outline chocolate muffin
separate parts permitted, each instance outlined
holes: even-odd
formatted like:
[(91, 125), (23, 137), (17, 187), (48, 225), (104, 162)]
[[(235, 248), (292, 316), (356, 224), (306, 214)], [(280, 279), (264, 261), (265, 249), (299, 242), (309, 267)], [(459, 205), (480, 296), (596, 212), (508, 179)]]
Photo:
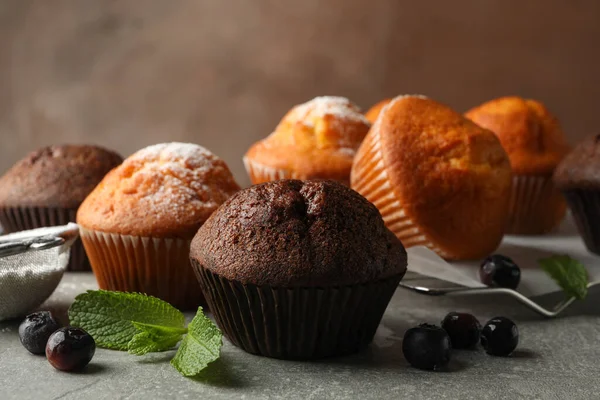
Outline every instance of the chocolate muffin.
[(554, 174), (554, 182), (564, 196), (572, 213), (579, 231), (589, 251), (600, 255), (600, 134), (585, 139), (570, 153), (564, 159), (557, 167)]
[(378, 210), (362, 196), (338, 182), (313, 180), (282, 180), (253, 186), (239, 192), (226, 202), (206, 221), (192, 241), (190, 256), (205, 296), (219, 326), (234, 344), (251, 353), (283, 359), (313, 359), (356, 352), (370, 343), (389, 301), (406, 270), (407, 258), (403, 244), (386, 228)]
[[(31, 153), (17, 163), (0, 178), (0, 223), (7, 233), (49, 226), (62, 225), (75, 221), (78, 208), (83, 201), (109, 171), (122, 162), (121, 156), (114, 152), (100, 147), (89, 145), (61, 145), (45, 147)], [(90, 270), (90, 266), (80, 239), (72, 247), (68, 270)]]

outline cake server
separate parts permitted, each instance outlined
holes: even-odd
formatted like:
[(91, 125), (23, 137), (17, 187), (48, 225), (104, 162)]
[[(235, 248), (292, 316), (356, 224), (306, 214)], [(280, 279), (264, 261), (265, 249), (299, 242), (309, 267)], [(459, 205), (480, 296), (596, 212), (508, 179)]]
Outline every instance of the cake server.
[[(474, 288), (468, 287), (436, 288), (430, 288), (422, 286), (410, 285), (401, 281), (398, 286), (420, 294), (432, 296), (455, 296), (470, 295), (493, 294), (504, 294), (512, 297), (535, 312), (545, 317), (554, 318), (571, 305), (577, 299), (574, 297), (567, 298), (557, 303), (551, 310), (544, 307), (520, 293), (514, 290), (506, 288), (484, 287), (478, 287)], [(598, 285), (600, 285), (600, 281), (591, 282), (587, 285), (588, 289)]]
[[(447, 262), (430, 250), (424, 247), (411, 247), (408, 252), (410, 271), (420, 275), (437, 279), (442, 281), (457, 284), (453, 287), (436, 288), (420, 285), (413, 285), (404, 280), (400, 282), (399, 287), (424, 295), (433, 296), (455, 296), (499, 294), (510, 296), (533, 311), (547, 318), (554, 318), (566, 309), (577, 299), (573, 297), (564, 299), (551, 308), (546, 308), (533, 300), (534, 295), (541, 294), (532, 287), (519, 289), (525, 293), (506, 288), (488, 287), (475, 278), (472, 268), (462, 268)], [(544, 279), (551, 280), (538, 268), (522, 270), (523, 276), (527, 273), (532, 275), (534, 283)], [(588, 289), (600, 284), (595, 267), (590, 274), (590, 281)], [(547, 281), (541, 283), (547, 285)], [(560, 290), (556, 287), (555, 291)], [(527, 293), (531, 294), (529, 298)]]

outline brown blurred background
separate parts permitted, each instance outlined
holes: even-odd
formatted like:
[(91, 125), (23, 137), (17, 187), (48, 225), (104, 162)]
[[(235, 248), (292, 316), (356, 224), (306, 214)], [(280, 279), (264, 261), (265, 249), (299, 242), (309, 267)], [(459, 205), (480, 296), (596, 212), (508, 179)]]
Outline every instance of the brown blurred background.
[(268, 135), (288, 108), (318, 95), (345, 95), (365, 108), (384, 97), (407, 93), (421, 93), (449, 104), (461, 111), (492, 97), (514, 93), (542, 100), (560, 117), (572, 143), (600, 127), (600, 1), (528, 0), (413, 1), (397, 0), (1, 0), (0, 5), (0, 172), (5, 170), (28, 151), (46, 144), (72, 142), (102, 144), (126, 155), (146, 145), (167, 141), (189, 141), (204, 145), (226, 160), (242, 184), (248, 183), (240, 158), (252, 142)]

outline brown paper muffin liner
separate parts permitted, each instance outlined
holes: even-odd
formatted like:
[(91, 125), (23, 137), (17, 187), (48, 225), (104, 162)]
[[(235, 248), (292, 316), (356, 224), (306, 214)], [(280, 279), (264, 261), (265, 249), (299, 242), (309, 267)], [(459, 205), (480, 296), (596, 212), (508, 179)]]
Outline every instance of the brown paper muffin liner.
[(444, 251), (430, 240), (406, 213), (390, 182), (388, 174), (384, 167), (379, 134), (367, 136), (360, 149), (354, 162), (351, 181), (351, 187), (362, 195), (377, 207), (381, 214), (387, 227), (396, 235), (406, 248), (417, 246), (425, 246), (444, 258), (450, 258), (451, 254)]
[(582, 237), (587, 248), (591, 252), (600, 255), (600, 191), (591, 189), (570, 189), (562, 192), (568, 204), (579, 232)]
[(219, 327), (232, 343), (250, 353), (274, 358), (306, 360), (345, 355), (357, 352), (364, 348), (371, 342), (387, 306), (403, 275), (398, 275), (373, 283), (327, 288), (280, 288), (246, 285), (225, 279), (203, 267), (196, 261), (191, 260), (210, 308)]
[(534, 235), (547, 233), (557, 227), (564, 216), (566, 209), (562, 195), (554, 185), (550, 176), (515, 176), (513, 179), (509, 210), (509, 215), (506, 228), (506, 233), (513, 234)]
[(109, 290), (145, 293), (163, 299), (177, 308), (184, 310), (192, 310), (203, 304), (204, 300), (200, 288), (189, 261), (189, 253), (190, 241), (181, 239), (155, 238), (122, 235), (90, 230), (80, 227), (81, 237), (91, 263), (92, 268), (100, 288)]
[[(59, 208), (31, 207), (0, 207), (0, 222), (6, 233), (18, 232), (19, 231), (45, 227), (65, 225), (76, 220), (77, 209)], [(73, 271), (91, 271), (90, 265), (81, 240), (78, 238), (71, 248), (70, 259), (66, 270)]]

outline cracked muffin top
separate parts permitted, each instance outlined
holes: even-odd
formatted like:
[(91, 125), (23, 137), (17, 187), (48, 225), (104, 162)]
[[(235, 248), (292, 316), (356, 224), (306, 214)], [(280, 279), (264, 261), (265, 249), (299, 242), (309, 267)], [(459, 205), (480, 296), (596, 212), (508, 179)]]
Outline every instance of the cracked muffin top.
[(225, 162), (203, 147), (194, 144), (178, 143), (166, 143), (155, 145), (142, 149), (128, 158), (118, 167), (111, 171), (85, 200), (78, 211), (77, 222), (84, 228), (126, 235), (191, 239), (205, 220), (228, 198), (239, 188)]
[[(286, 176), (302, 179), (331, 179), (343, 182), (348, 182), (353, 159), (357, 149), (372, 126), (356, 105), (347, 98), (335, 96), (321, 96), (294, 107), (284, 116), (275, 129), (268, 137), (252, 145), (244, 157), (245, 162), (259, 167), (287, 171), (291, 173)], [(252, 178), (253, 183), (261, 183), (265, 180)]]
[(237, 193), (213, 214), (200, 229), (191, 244), (191, 258), (210, 271), (228, 279), (247, 284), (281, 287), (311, 287), (338, 286), (365, 283), (405, 273), (407, 262), (406, 252), (402, 244), (385, 226), (377, 208), (356, 192), (335, 181), (315, 180), (282, 180), (253, 186)]
[(482, 104), (468, 111), (465, 116), (482, 127), (493, 131), (498, 137), (503, 147), (509, 156), (512, 168), (515, 174), (524, 175), (544, 175), (551, 174), (570, 149), (563, 131), (557, 118), (539, 101), (513, 96), (509, 96), (492, 100)]
[(0, 178), (0, 206), (7, 207), (23, 206), (28, 207), (44, 207), (77, 208), (88, 195), (110, 170), (122, 162), (121, 156), (114, 152), (97, 146), (87, 145), (56, 145), (42, 148), (32, 152), (18, 162)]

